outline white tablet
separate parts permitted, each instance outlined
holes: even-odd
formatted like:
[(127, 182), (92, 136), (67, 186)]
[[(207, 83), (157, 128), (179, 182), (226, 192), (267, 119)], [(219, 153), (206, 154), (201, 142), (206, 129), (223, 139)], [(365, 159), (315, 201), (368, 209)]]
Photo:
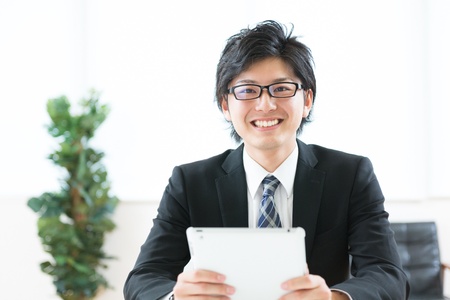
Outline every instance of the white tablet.
[(186, 230), (191, 256), (191, 262), (194, 268), (212, 270), (223, 274), (227, 277), (226, 283), (236, 287), (236, 292), (231, 298), (235, 300), (264, 299), (274, 300), (286, 293), (281, 287), (281, 283), (292, 278), (304, 275), (306, 270), (305, 245), (305, 231), (301, 228), (257, 228), (253, 229), (247, 228), (195, 228), (191, 227)]

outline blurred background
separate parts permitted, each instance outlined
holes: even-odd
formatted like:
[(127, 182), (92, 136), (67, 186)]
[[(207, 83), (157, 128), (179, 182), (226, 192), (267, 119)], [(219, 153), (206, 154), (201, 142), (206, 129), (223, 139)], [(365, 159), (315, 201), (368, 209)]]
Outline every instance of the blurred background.
[(75, 106), (91, 87), (101, 91), (101, 101), (111, 106), (111, 113), (92, 141), (94, 147), (105, 152), (105, 162), (113, 192), (121, 201), (114, 215), (117, 229), (107, 236), (105, 251), (119, 259), (107, 262), (109, 267), (104, 273), (114, 289), (105, 291), (98, 299), (122, 299), (123, 284), (150, 229), (161, 196), (174, 166), (214, 155), (236, 146), (230, 138), (227, 125), (213, 101), (216, 64), (227, 38), (241, 29), (267, 19), (272, 19), (294, 25), (294, 32), (312, 51), (316, 64), (317, 94), (312, 123), (305, 127), (301, 140), (369, 157), (372, 161), (386, 198), (386, 207), (392, 221), (437, 221), (440, 238), (442, 260), (450, 261), (450, 118), (450, 19), (450, 0), (311, 1), (301, 0), (270, 1), (258, 0), (203, 1), (85, 0), (0, 0), (0, 229), (2, 249), (0, 276), (3, 296), (8, 299), (57, 299), (50, 277), (39, 270), (39, 263), (47, 258), (37, 237), (36, 214), (25, 205), (29, 198), (60, 189), (59, 181), (64, 174), (46, 158), (57, 146), (44, 127), (50, 122), (46, 109), (46, 100), (66, 94)]

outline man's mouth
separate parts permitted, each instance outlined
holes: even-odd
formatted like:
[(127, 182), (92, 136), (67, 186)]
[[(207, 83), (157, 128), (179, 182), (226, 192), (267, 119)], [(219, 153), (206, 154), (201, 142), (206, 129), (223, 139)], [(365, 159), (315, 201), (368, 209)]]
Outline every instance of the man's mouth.
[(256, 127), (260, 128), (264, 128), (274, 126), (280, 123), (279, 119), (275, 119), (273, 120), (257, 120), (253, 122)]

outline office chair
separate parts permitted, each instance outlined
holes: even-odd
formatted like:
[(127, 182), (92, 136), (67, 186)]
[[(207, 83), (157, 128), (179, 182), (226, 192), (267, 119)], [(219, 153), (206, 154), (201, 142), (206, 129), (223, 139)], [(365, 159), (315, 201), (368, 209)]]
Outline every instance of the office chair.
[(403, 268), (408, 277), (411, 289), (409, 299), (433, 300), (444, 299), (450, 299), (444, 296), (443, 292), (444, 274), (445, 269), (450, 270), (450, 266), (441, 262), (437, 232), (437, 228), (435, 222), (406, 222), (404, 223), (391, 223), (391, 227), (394, 231), (399, 253), (403, 266)]

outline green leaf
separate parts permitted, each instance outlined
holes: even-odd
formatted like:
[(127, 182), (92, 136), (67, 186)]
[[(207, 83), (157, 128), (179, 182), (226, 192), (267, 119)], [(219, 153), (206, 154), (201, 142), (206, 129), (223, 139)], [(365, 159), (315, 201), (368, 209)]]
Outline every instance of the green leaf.
[(39, 212), (41, 209), (43, 205), (43, 200), (41, 198), (37, 198), (35, 197), (28, 200), (27, 205), (35, 212)]
[(71, 117), (70, 112), (70, 103), (66, 96), (59, 96), (61, 97), (48, 100), (47, 105), (47, 111), (53, 123), (49, 125), (48, 130), (52, 136), (57, 137), (63, 135), (71, 125), (70, 122)]

